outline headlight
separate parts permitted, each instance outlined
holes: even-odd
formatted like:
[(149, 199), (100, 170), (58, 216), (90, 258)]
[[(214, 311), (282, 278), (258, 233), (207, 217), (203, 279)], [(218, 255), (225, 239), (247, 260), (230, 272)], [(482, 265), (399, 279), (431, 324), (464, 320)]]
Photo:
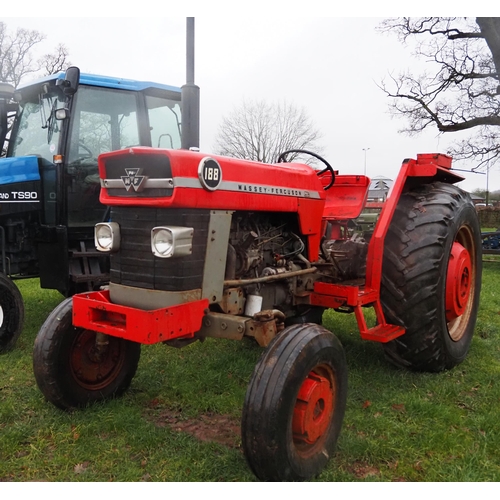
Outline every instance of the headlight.
[(112, 222), (110, 223), (100, 223), (96, 224), (94, 233), (95, 237), (95, 245), (98, 250), (104, 252), (115, 252), (119, 249), (120, 245), (120, 226), (116, 223)]
[(194, 229), (192, 228), (171, 226), (167, 227), (156, 227), (151, 230), (151, 247), (154, 255), (161, 258), (166, 258), (190, 255), (192, 252), (192, 240)]

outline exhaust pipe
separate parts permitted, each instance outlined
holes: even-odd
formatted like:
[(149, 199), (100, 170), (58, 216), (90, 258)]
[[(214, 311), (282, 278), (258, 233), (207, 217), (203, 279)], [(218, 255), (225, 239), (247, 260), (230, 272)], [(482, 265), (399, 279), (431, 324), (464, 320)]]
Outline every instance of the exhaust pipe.
[(200, 109), (200, 89), (194, 82), (194, 18), (187, 18), (186, 29), (186, 84), (181, 87), (182, 117), (181, 144), (182, 149), (199, 148)]

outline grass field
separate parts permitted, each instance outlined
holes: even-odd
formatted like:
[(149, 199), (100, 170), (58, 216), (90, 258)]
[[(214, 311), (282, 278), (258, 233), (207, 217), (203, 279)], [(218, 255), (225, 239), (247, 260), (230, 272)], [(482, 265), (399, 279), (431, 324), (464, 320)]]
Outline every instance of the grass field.
[[(36, 385), (32, 370), (32, 350), (35, 337), (45, 318), (61, 300), (59, 293), (39, 289), (37, 279), (18, 282), (26, 303), (26, 325), (16, 349), (0, 357), (0, 481), (207, 481), (255, 481), (241, 450), (239, 423), (247, 382), (262, 350), (249, 340), (240, 342), (209, 339), (178, 350), (161, 345), (143, 347), (138, 371), (129, 391), (122, 398), (73, 413), (62, 412), (44, 400)], [(345, 348), (349, 371), (348, 407), (336, 454), (316, 481), (478, 481), (485, 482), (500, 481), (500, 386), (498, 382), (500, 375), (500, 262), (486, 262), (484, 266), (481, 306), (476, 332), (468, 358), (452, 371), (436, 374), (416, 374), (394, 368), (386, 362), (380, 345), (361, 341), (353, 316), (327, 312), (324, 325), (338, 336)]]

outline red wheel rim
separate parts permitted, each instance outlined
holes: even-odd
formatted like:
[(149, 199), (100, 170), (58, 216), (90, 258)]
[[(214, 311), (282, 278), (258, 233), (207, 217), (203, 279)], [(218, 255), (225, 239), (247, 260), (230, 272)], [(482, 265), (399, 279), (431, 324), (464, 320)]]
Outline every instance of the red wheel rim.
[(465, 334), (469, 324), (474, 302), (476, 273), (475, 263), (477, 258), (477, 251), (474, 237), (471, 228), (467, 226), (462, 226), (457, 234), (449, 256), (446, 280), (445, 302), (446, 314), (445, 312), (449, 336), (454, 341), (459, 341)]
[(463, 314), (470, 295), (472, 271), (471, 266), (471, 260), (469, 252), (459, 243), (455, 241), (453, 245), (449, 260), (446, 285), (446, 317), (448, 322), (452, 321)]
[(316, 448), (322, 445), (327, 435), (334, 415), (336, 390), (334, 373), (330, 366), (322, 365), (313, 369), (308, 375), (300, 387), (293, 413), (292, 425), (293, 439), (299, 453), (305, 455), (315, 452)]
[(100, 356), (96, 349), (96, 332), (89, 330), (81, 330), (77, 335), (71, 348), (70, 357), (70, 366), (71, 374), (76, 382), (82, 387), (89, 390), (100, 390), (110, 385), (120, 373), (124, 362), (125, 354), (122, 344), (113, 337), (109, 337), (109, 344)]

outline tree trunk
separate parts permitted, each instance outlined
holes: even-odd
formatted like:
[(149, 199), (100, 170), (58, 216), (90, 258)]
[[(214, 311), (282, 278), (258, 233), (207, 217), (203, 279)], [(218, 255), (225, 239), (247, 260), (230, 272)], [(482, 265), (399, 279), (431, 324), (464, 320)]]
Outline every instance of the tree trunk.
[(491, 51), (497, 74), (497, 79), (500, 72), (500, 18), (496, 17), (477, 17), (476, 21), (481, 30), (481, 33)]

